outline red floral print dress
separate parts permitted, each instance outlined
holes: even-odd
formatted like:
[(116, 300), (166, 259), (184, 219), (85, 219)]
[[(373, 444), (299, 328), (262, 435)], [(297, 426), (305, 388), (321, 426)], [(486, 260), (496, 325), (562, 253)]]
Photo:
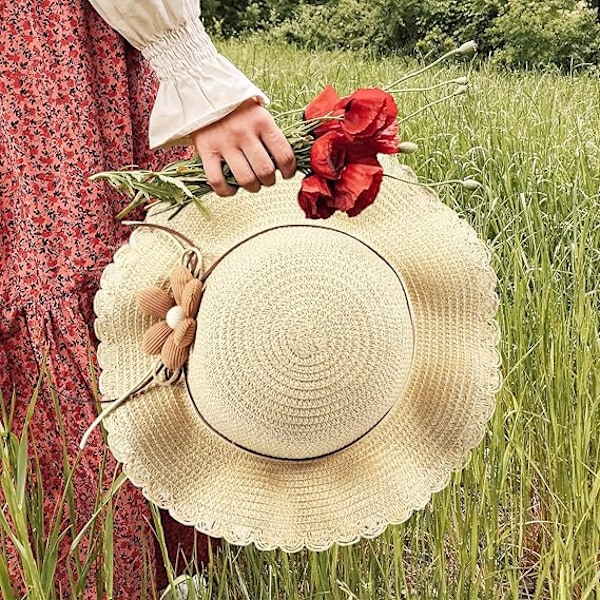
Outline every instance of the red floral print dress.
[[(0, 387), (7, 402), (15, 392), (17, 400), (15, 423), (21, 423), (43, 364), (47, 364), (53, 390), (59, 400), (65, 426), (70, 460), (76, 455), (80, 437), (96, 415), (89, 364), (94, 348), (92, 303), (101, 272), (130, 232), (113, 218), (125, 201), (106, 187), (88, 182), (89, 174), (130, 164), (156, 167), (187, 151), (151, 151), (148, 142), (148, 125), (159, 83), (144, 59), (88, 3), (81, 0), (0, 0)], [(115, 517), (114, 536), (114, 599), (137, 599), (143, 591), (145, 552), (154, 568), (157, 588), (166, 584), (151, 530), (149, 508), (140, 491), (128, 483), (120, 491)], [(49, 385), (44, 386), (38, 399), (31, 434), (36, 441), (44, 487), (44, 513), (49, 519), (63, 489), (61, 442)], [(176, 103), (185, 118), (169, 109), (154, 111), (155, 145), (175, 142), (201, 125), (235, 108), (229, 92), (225, 108), (216, 100), (194, 112), (189, 105), (193, 98), (177, 101), (177, 90), (162, 92), (162, 104)], [(80, 529), (92, 515), (104, 442), (97, 430), (88, 444), (75, 477), (76, 507)], [(180, 548), (190, 553), (194, 531), (164, 517), (165, 532), (172, 552)], [(60, 549), (56, 586), (69, 598), (67, 566), (70, 538), (66, 538)], [(14, 547), (9, 546), (11, 578), (16, 591), (24, 593)], [(167, 55), (158, 58), (168, 72), (163, 85), (177, 88)], [(116, 3), (93, 2), (107, 19)], [(145, 3), (122, 1), (119, 5), (133, 11)], [(241, 103), (253, 89), (240, 79), (244, 93), (238, 94)], [(96, 599), (92, 573), (88, 597)], [(171, 132), (166, 114), (170, 111), (174, 124)], [(136, 23), (136, 46), (142, 35)], [(122, 31), (125, 24), (111, 23)], [(205, 539), (199, 553), (207, 551)], [(114, 471), (114, 461), (107, 470)]]

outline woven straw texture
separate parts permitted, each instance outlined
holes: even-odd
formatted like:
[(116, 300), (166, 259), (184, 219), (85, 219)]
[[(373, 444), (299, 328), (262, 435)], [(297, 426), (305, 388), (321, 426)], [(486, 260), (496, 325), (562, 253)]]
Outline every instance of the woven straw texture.
[[(486, 247), (467, 224), (425, 189), (386, 178), (375, 204), (353, 219), (340, 214), (324, 222), (308, 222), (294, 201), (300, 183), (298, 177), (253, 195), (241, 192), (231, 199), (206, 198), (211, 220), (190, 207), (168, 222), (165, 214), (150, 214), (147, 221), (171, 226), (196, 242), (207, 269), (238, 243), (207, 278), (185, 381), (169, 386), (150, 385), (105, 419), (111, 449), (127, 473), (151, 501), (169, 510), (176, 519), (235, 544), (255, 543), (260, 549), (319, 550), (379, 535), (388, 524), (402, 522), (447, 484), (451, 472), (466, 465), (470, 450), (480, 441), (500, 383), (495, 283)], [(163, 231), (140, 227), (105, 270), (95, 304), (102, 394), (113, 399), (135, 386), (156, 360), (142, 352), (142, 335), (156, 321), (138, 310), (135, 294), (149, 285), (168, 289), (169, 273), (181, 257), (182, 246)], [(384, 159), (386, 172), (405, 178), (413, 176), (393, 159)]]

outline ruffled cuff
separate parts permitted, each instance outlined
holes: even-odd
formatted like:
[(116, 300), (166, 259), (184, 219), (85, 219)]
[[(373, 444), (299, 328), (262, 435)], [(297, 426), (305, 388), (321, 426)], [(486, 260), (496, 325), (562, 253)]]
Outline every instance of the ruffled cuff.
[(153, 39), (141, 48), (142, 53), (150, 62), (161, 82), (150, 119), (149, 127), (150, 147), (155, 148), (162, 146), (191, 144), (189, 134), (222, 118), (233, 111), (242, 103), (251, 98), (262, 104), (268, 104), (268, 98), (231, 63), (215, 49), (200, 20), (196, 19), (187, 21), (175, 28)]

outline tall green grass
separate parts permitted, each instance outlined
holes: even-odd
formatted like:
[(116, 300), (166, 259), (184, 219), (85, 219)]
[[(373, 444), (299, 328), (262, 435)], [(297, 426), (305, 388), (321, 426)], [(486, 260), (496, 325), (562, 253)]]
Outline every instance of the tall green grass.
[[(123, 475), (116, 475), (111, 485), (96, 488), (94, 515), (80, 531), (76, 512), (74, 482), (81, 456), (68, 456), (66, 434), (57, 396), (49, 382), (49, 375), (44, 368), (31, 398), (20, 398), (14, 393), (8, 399), (0, 392), (0, 484), (2, 504), (0, 512), (0, 591), (4, 600), (18, 598), (19, 589), (25, 588), (28, 600), (53, 600), (62, 596), (74, 600), (86, 598), (86, 591), (95, 590), (98, 597), (112, 597), (113, 580), (112, 571), (113, 506), (119, 489), (124, 480)], [(51, 401), (57, 418), (59, 435), (57, 443), (62, 446), (62, 469), (64, 479), (59, 501), (54, 504), (50, 518), (45, 513), (45, 482), (40, 466), (37, 440), (30, 434), (30, 426), (43, 385), (46, 391), (43, 401)], [(68, 574), (68, 590), (57, 590), (56, 575), (61, 561)], [(17, 403), (24, 403), (27, 407), (24, 422), (16, 423)], [(105, 480), (107, 449), (97, 468), (100, 481)], [(17, 573), (9, 571), (9, 544), (17, 558), (11, 565), (18, 565)], [(62, 556), (66, 542), (71, 549), (67, 557)]]
[[(457, 599), (600, 598), (600, 295), (600, 80), (592, 76), (562, 76), (551, 73), (504, 74), (485, 69), (471, 74), (471, 93), (420, 114), (405, 124), (401, 137), (417, 142), (421, 152), (403, 159), (427, 182), (473, 176), (484, 186), (473, 194), (450, 186), (439, 191), (443, 200), (470, 222), (491, 247), (499, 279), (500, 313), (505, 383), (483, 444), (475, 451), (470, 464), (426, 509), (401, 526), (391, 528), (377, 540), (320, 554), (285, 555), (251, 550), (226, 552), (232, 583), (240, 579), (235, 569), (243, 565), (245, 586), (260, 598), (365, 598)], [(379, 61), (348, 54), (309, 53), (256, 42), (224, 44), (223, 50), (270, 94), (276, 111), (304, 105), (329, 82), (342, 94), (358, 87), (388, 83), (411, 67), (402, 58)], [(398, 105), (406, 116), (437, 97), (431, 92), (405, 94)], [(468, 65), (453, 65), (417, 80), (423, 87), (464, 74)], [(233, 597), (246, 598), (242, 588)]]
[[(472, 194), (452, 187), (440, 189), (441, 198), (472, 224), (490, 246), (499, 280), (501, 343), (505, 382), (483, 443), (473, 452), (471, 463), (424, 509), (399, 526), (390, 527), (377, 539), (320, 553), (303, 552), (291, 555), (223, 545), (204, 573), (206, 586), (198, 597), (241, 600), (502, 599), (594, 599), (600, 597), (600, 392), (598, 368), (600, 361), (600, 81), (590, 76), (561, 76), (550, 73), (501, 74), (486, 69), (471, 75), (471, 93), (423, 113), (404, 125), (402, 137), (419, 143), (420, 153), (403, 158), (426, 181), (475, 177), (484, 185)], [(276, 45), (245, 41), (222, 44), (223, 51), (271, 95), (275, 111), (301, 107), (330, 82), (343, 94), (358, 87), (390, 82), (410, 67), (402, 58), (377, 61), (351, 54), (308, 53)], [(432, 93), (407, 94), (400, 102), (401, 113), (409, 114), (436, 97)], [(420, 79), (423, 84), (464, 74), (467, 65), (446, 67)], [(13, 464), (18, 465), (25, 441), (3, 434)], [(103, 541), (99, 550), (108, 561), (106, 520), (95, 530)], [(100, 492), (98, 505), (104, 515), (109, 502)], [(21, 481), (18, 470), (12, 473), (17, 495)], [(0, 553), (0, 583), (6, 566)], [(97, 585), (105, 585), (106, 567)], [(192, 558), (188, 571), (198, 569)]]

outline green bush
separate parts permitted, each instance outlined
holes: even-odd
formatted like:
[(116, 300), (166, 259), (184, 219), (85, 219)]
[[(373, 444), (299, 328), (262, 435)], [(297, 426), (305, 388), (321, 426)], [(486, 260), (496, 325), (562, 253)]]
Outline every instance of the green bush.
[(322, 2), (318, 5), (301, 2), (294, 13), (271, 32), (273, 36), (306, 48), (339, 49), (367, 48), (372, 51), (387, 53), (397, 51), (412, 52), (417, 42), (430, 23), (434, 0), (375, 0), (368, 2), (357, 0), (342, 0), (338, 1)]
[(597, 63), (600, 58), (600, 26), (596, 21), (596, 12), (587, 6), (585, 2), (576, 2), (572, 0), (508, 0), (506, 10), (495, 20), (491, 33), (497, 44), (494, 61), (511, 68), (528, 67), (539, 65), (555, 65), (564, 69), (569, 69), (578, 64)]
[(378, 13), (374, 3), (357, 0), (341, 0), (337, 2), (316, 6), (303, 3), (299, 5), (294, 17), (286, 20), (272, 31), (271, 35), (302, 47), (313, 49), (360, 49), (375, 46), (378, 50), (384, 43), (383, 34), (377, 29)]
[(600, 58), (600, 29), (597, 0), (372, 0), (368, 2), (360, 0), (243, 0), (233, 3), (222, 0), (202, 0), (204, 21), (209, 29), (226, 37), (249, 31), (264, 31), (269, 36), (310, 49), (366, 49), (383, 54), (397, 52), (435, 57), (469, 39), (477, 39), (480, 57), (491, 57), (495, 63), (511, 68), (554, 65), (566, 70), (583, 63), (598, 63)]
[[(227, 37), (235, 36), (242, 32), (257, 31), (268, 29), (281, 22), (292, 17), (298, 6), (298, 2), (294, 0), (238, 0), (234, 3), (226, 0), (201, 0), (202, 18), (209, 31)], [(318, 0), (304, 0), (309, 5), (323, 3)]]
[(492, 54), (494, 50), (494, 41), (490, 33), (490, 27), (506, 5), (506, 0), (436, 0), (432, 5), (429, 28), (422, 35), (416, 45), (416, 49), (421, 55), (430, 53), (441, 54), (467, 40), (477, 40), (480, 55), (486, 57)]
[(469, 39), (477, 39), (485, 54), (490, 51), (490, 44), (484, 34), (506, 0), (374, 0), (370, 2), (362, 2), (358, 0), (343, 0), (339, 2), (323, 2), (318, 6), (300, 2), (295, 12), (273, 31), (273, 35), (307, 48), (340, 49), (366, 47), (384, 53), (401, 51), (410, 54), (439, 54)]

